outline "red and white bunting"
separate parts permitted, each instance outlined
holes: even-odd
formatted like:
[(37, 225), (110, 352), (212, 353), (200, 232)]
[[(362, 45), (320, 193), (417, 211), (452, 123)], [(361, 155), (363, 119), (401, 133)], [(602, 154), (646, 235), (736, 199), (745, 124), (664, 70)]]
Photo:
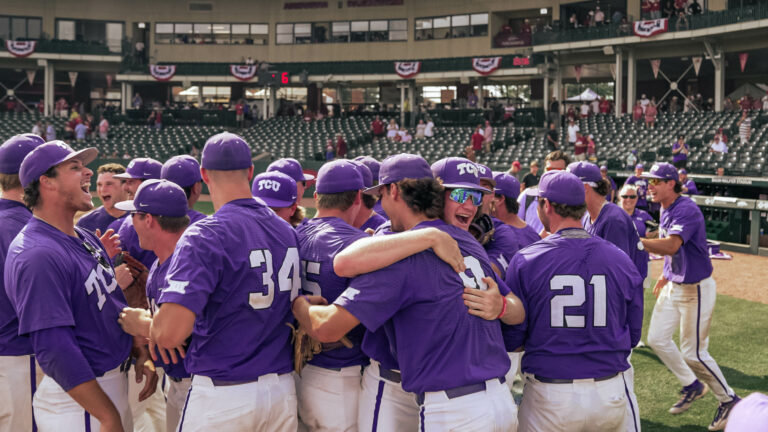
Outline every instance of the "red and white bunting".
[(664, 18), (662, 19), (639, 21), (635, 21), (634, 26), (634, 34), (637, 36), (646, 38), (651, 37), (658, 34), (663, 33), (668, 31), (668, 19)]
[(741, 72), (745, 72), (744, 71), (748, 58), (749, 54), (747, 52), (743, 52), (738, 54), (740, 63), (740, 66)]
[(578, 65), (574, 66), (574, 72), (577, 83), (580, 83), (581, 76), (582, 70), (582, 65)]
[(694, 56), (693, 58), (692, 56), (692, 61), (696, 77), (697, 75), (698, 77), (703, 58), (702, 56)]
[(256, 74), (259, 66), (253, 65), (230, 65), (230, 73), (236, 78), (241, 81), (248, 81), (252, 79)]
[(420, 72), (421, 62), (417, 61), (418, 62), (395, 62), (395, 71), (399, 77), (406, 79), (410, 78), (416, 75)]
[(660, 64), (661, 60), (660, 59), (656, 59), (654, 60), (650, 60), (650, 62), (652, 69), (655, 80), (658, 76), (658, 75), (660, 68)]
[(13, 56), (18, 57), (27, 57), (35, 51), (36, 45), (36, 41), (18, 41), (6, 40), (6, 48)]
[(167, 81), (171, 79), (175, 75), (176, 71), (176, 65), (150, 65), (150, 73), (152, 77), (159, 81)]
[(472, 58), (472, 68), (477, 72), (482, 75), (488, 75), (494, 72), (500, 67), (501, 63), (501, 56), (496, 57), (478, 58)]

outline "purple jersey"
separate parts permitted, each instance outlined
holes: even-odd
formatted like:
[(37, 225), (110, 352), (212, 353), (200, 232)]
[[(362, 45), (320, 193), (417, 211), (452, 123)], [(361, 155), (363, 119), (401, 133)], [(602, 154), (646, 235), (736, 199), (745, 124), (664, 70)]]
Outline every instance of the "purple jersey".
[(119, 219), (110, 215), (103, 206), (101, 206), (82, 216), (77, 223), (77, 226), (88, 230), (95, 233), (98, 228), (102, 234), (106, 232), (111, 223)]
[[(157, 303), (163, 288), (167, 286), (166, 281), (167, 272), (171, 261), (170, 257), (160, 265), (158, 260), (155, 261), (149, 271), (146, 284), (146, 292), (151, 311), (154, 316), (159, 308)], [(174, 378), (186, 378), (190, 376), (184, 366), (183, 361), (176, 364), (165, 364), (162, 360), (158, 358), (154, 365), (161, 367), (165, 370), (166, 374)]]
[(360, 228), (361, 231), (364, 231), (369, 228), (373, 229), (374, 231), (380, 226), (388, 220), (377, 213), (374, 212), (366, 221)]
[(387, 220), (389, 220), (389, 218), (386, 213), (383, 209), (382, 207), (381, 200), (378, 200), (375, 204), (372, 210)]
[(667, 238), (673, 235), (679, 235), (684, 242), (673, 256), (665, 256), (663, 275), (669, 281), (689, 284), (696, 283), (711, 276), (713, 270), (708, 251), (705, 228), (705, 221), (701, 211), (694, 201), (686, 196), (679, 196), (671, 206), (661, 210), (660, 238)]
[(115, 368), (129, 356), (133, 337), (123, 332), (117, 321), (120, 313), (127, 303), (115, 279), (114, 271), (98, 238), (87, 230), (76, 228), (77, 237), (69, 236), (40, 219), (32, 218), (11, 244), (5, 266), (5, 277), (6, 290), (18, 313), (19, 321), (19, 334), (23, 335), (46, 329), (60, 327), (72, 327), (79, 347), (95, 375), (99, 376)]
[(650, 214), (643, 210), (635, 208), (631, 218), (634, 224), (640, 237), (645, 238), (647, 234), (647, 227), (645, 223), (647, 221), (653, 221), (653, 218)]
[(625, 184), (634, 185), (637, 189), (638, 198), (637, 201), (637, 207), (644, 208), (642, 209), (648, 208), (648, 203), (646, 198), (648, 183), (646, 179), (632, 175), (625, 182)]
[(492, 239), (484, 245), (487, 254), (490, 260), (497, 268), (501, 275), (505, 274), (510, 260), (512, 257), (521, 247), (519, 242), (510, 226), (498, 219), (492, 218), (494, 226), (494, 233)]
[(189, 216), (190, 220), (190, 225), (208, 216), (204, 214), (193, 209), (189, 209), (187, 212), (187, 216)]
[(525, 321), (517, 327), (524, 333), (525, 353), (522, 360), (522, 371), (554, 379), (583, 379), (603, 377), (629, 369), (627, 358), (632, 347), (639, 341), (643, 317), (642, 294), (642, 278), (629, 258), (613, 245), (578, 228), (561, 230), (534, 244), (519, 251), (512, 260), (506, 276), (507, 285), (514, 292), (519, 292), (526, 311)]
[[(504, 346), (499, 321), (487, 321), (469, 314), (462, 298), (464, 286), (484, 287), (483, 276), (495, 276), (483, 247), (467, 232), (438, 220), (419, 223), (416, 228), (435, 227), (450, 234), (458, 243), (469, 270), (459, 275), (430, 250), (413, 255), (381, 270), (356, 277), (351, 281), (350, 286), (335, 302), (349, 311), (370, 331), (384, 329), (401, 369), (403, 389), (410, 392), (438, 391), (477, 383), (504, 376), (510, 365)], [(503, 283), (499, 287), (503, 294), (510, 292)]]
[[(612, 192), (617, 191), (617, 187), (615, 182), (611, 177), (607, 177), (611, 185), (611, 189), (606, 196), (606, 201), (611, 202), (612, 202), (611, 197)], [(615, 194), (614, 197), (615, 199)]]
[(196, 315), (192, 336), (185, 361), (186, 370), (191, 373), (228, 381), (248, 381), (270, 373), (289, 373), (292, 369), (291, 330), (285, 323), (292, 323), (291, 302), (297, 295), (301, 284), (297, 236), (293, 228), (262, 203), (253, 199), (239, 199), (225, 204), (215, 214), (203, 219), (186, 229), (176, 246), (166, 277), (168, 286), (163, 288), (158, 303), (175, 303), (185, 307)]
[(641, 248), (642, 244), (634, 223), (627, 213), (623, 209), (612, 203), (605, 203), (594, 223), (592, 223), (589, 214), (585, 214), (584, 223), (585, 230), (590, 234), (604, 239), (612, 243), (627, 254), (634, 263), (639, 273), (644, 277), (647, 275), (649, 255)]
[(111, 222), (108, 226), (107, 229), (112, 229), (115, 234), (117, 234), (124, 221), (130, 216), (129, 212), (126, 212), (125, 214)]
[[(336, 254), (357, 240), (368, 236), (336, 217), (316, 217), (296, 228), (299, 242), (299, 250), (302, 266), (302, 286), (304, 293), (322, 296), (331, 304), (349, 286), (350, 278), (340, 278), (333, 270), (333, 261)], [(362, 342), (365, 329), (361, 326), (357, 326), (347, 334), (348, 339), (354, 344), (353, 348), (342, 347), (316, 354), (308, 363), (325, 368), (339, 368), (367, 364), (367, 358), (363, 353), (360, 346)]]
[(532, 229), (537, 232), (541, 232), (544, 228), (539, 218), (537, 211), (538, 202), (537, 197), (530, 195), (530, 190), (533, 188), (527, 188), (521, 192), (518, 198), (519, 208), (517, 216), (522, 220)]
[(19, 327), (18, 320), (15, 310), (6, 293), (3, 281), (3, 267), (9, 246), (13, 240), (31, 218), (31, 213), (23, 204), (16, 201), (0, 198), (0, 219), (2, 223), (0, 227), (0, 356), (17, 356), (33, 354), (32, 347), (29, 338), (25, 336), (19, 336)]
[(688, 179), (683, 185), (686, 189), (687, 187), (687, 192), (685, 192), (689, 195), (698, 195), (699, 193), (698, 189), (694, 181), (690, 179)]
[(133, 225), (133, 217), (126, 217), (117, 232), (121, 243), (120, 245), (123, 251), (127, 252), (134, 258), (138, 260), (149, 269), (157, 258), (154, 252), (140, 248), (139, 238)]

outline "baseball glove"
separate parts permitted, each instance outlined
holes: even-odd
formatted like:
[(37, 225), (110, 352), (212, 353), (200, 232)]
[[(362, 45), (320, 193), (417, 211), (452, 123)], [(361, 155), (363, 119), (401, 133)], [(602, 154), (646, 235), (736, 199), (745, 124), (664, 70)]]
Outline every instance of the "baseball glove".
[(477, 239), (480, 244), (484, 245), (492, 239), (495, 229), (493, 222), (490, 216), (483, 214), (475, 219), (469, 227), (469, 232)]
[(305, 364), (313, 358), (317, 354), (344, 346), (352, 349), (353, 345), (345, 335), (339, 342), (327, 343), (323, 343), (313, 338), (298, 324), (295, 326), (289, 323), (285, 323), (292, 329), (292, 341), (294, 348), (294, 369), (299, 376)]

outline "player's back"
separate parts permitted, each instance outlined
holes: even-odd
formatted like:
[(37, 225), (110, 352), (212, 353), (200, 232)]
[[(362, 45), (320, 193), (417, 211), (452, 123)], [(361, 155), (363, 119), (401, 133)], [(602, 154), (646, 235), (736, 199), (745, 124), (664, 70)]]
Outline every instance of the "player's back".
[(8, 356), (27, 355), (33, 353), (29, 338), (18, 335), (18, 319), (4, 288), (3, 275), (4, 264), (9, 245), (26, 224), (32, 216), (31, 212), (21, 203), (5, 199), (0, 199), (0, 219), (2, 223), (0, 227), (0, 356)]
[(121, 242), (121, 248), (128, 253), (134, 258), (140, 261), (148, 270), (157, 258), (157, 257), (153, 251), (142, 249), (139, 242), (138, 235), (134, 226), (132, 217), (126, 217), (123, 221), (117, 233)]
[(580, 229), (565, 229), (519, 251), (510, 264), (506, 281), (513, 292), (519, 291), (526, 308), (524, 371), (554, 379), (576, 379), (604, 377), (629, 368), (626, 359), (630, 352), (632, 339), (639, 338), (639, 331), (642, 324), (641, 278), (630, 259), (613, 245)]
[[(604, 239), (615, 245), (629, 256), (635, 265), (639, 272), (643, 277), (647, 274), (648, 264), (648, 254), (640, 249), (641, 245), (639, 234), (631, 217), (621, 208), (615, 204), (606, 202), (603, 206), (597, 218), (593, 224), (590, 217), (587, 213), (584, 219), (585, 230), (590, 234)], [(643, 211), (639, 209), (635, 211)]]
[(168, 284), (160, 296), (160, 303), (177, 303), (197, 314), (185, 365), (189, 372), (222, 380), (236, 381), (253, 380), (267, 373), (286, 373), (291, 370), (290, 329), (285, 323), (293, 322), (290, 309), (291, 301), (297, 296), (300, 283), (298, 244), (295, 232), (289, 224), (278, 217), (265, 205), (253, 199), (240, 199), (225, 204), (213, 215), (203, 219), (188, 228), (178, 242), (167, 276)]

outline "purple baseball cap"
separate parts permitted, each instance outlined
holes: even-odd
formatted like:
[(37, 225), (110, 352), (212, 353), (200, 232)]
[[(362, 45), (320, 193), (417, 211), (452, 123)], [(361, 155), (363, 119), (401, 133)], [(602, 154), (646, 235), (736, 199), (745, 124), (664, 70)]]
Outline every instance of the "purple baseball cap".
[(644, 169), (644, 165), (642, 163), (638, 163), (637, 165), (636, 163), (635, 169)]
[(608, 170), (607, 166), (606, 165), (602, 165), (601, 167), (600, 165), (600, 171), (603, 172), (607, 172)]
[(480, 186), (478, 168), (476, 164), (464, 158), (458, 157), (449, 157), (440, 160), (431, 165), (431, 170), (435, 178), (442, 180), (442, 185), (446, 188), (467, 188), (477, 190), (484, 192), (491, 192), (486, 188)]
[(117, 174), (113, 176), (114, 178), (127, 179), (161, 179), (162, 164), (158, 161), (150, 158), (135, 158), (130, 162), (126, 168), (126, 172), (121, 174)]
[(327, 163), (322, 166), (318, 172), (316, 184), (316, 192), (319, 194), (332, 194), (350, 191), (365, 189), (364, 181), (357, 165), (350, 160), (339, 159)]
[(389, 184), (398, 182), (405, 179), (411, 179), (434, 178), (429, 165), (425, 159), (417, 155), (403, 153), (387, 157), (381, 164), (379, 174), (379, 185), (369, 188), (364, 191), (367, 194), (375, 195), (382, 186)]
[(725, 430), (726, 432), (759, 431), (763, 431), (768, 430), (768, 397), (764, 394), (755, 392), (751, 394), (740, 401), (734, 406), (729, 416)]
[(484, 179), (489, 181), (495, 186), (496, 184), (494, 174), (492, 170), (487, 166), (476, 162), (476, 164), (478, 171), (478, 175), (480, 179)]
[(184, 188), (193, 185), (201, 180), (200, 164), (192, 156), (186, 155), (179, 155), (171, 158), (162, 165), (161, 174), (161, 178), (168, 180)]
[(290, 158), (282, 158), (284, 159), (279, 159), (273, 162), (268, 166), (267, 171), (278, 171), (283, 173), (294, 179), (296, 182), (313, 180), (315, 177), (312, 175), (303, 173), (302, 166), (296, 159)]
[(670, 180), (679, 181), (679, 176), (676, 168), (672, 164), (663, 162), (659, 162), (654, 164), (649, 172), (645, 172), (640, 176), (643, 178), (652, 178), (666, 180)]
[(360, 161), (354, 160), (349, 161), (354, 164), (359, 172), (363, 179), (364, 187), (369, 188), (373, 186), (373, 177), (371, 172), (369, 168), (365, 164)]
[(26, 155), (20, 166), (19, 172), (19, 176), (22, 186), (24, 189), (51, 168), (69, 160), (75, 159), (80, 160), (85, 166), (96, 159), (99, 151), (95, 148), (87, 148), (76, 152), (68, 145), (62, 141), (55, 140), (40, 145)]
[(532, 188), (529, 195), (545, 198), (551, 202), (573, 206), (585, 205), (585, 191), (582, 181), (575, 175), (567, 171), (561, 171), (549, 171), (542, 175), (537, 188)]
[(202, 167), (208, 170), (231, 171), (251, 168), (252, 164), (250, 147), (242, 137), (228, 132), (223, 132), (210, 137), (206, 142), (202, 152)]
[(353, 160), (363, 163), (371, 171), (372, 177), (372, 181), (377, 184), (379, 177), (379, 173), (381, 165), (379, 161), (374, 158), (370, 156), (359, 156)]
[(602, 180), (602, 176), (597, 165), (586, 161), (572, 162), (565, 170), (576, 176), (584, 183), (597, 188), (597, 184)]
[(45, 143), (44, 139), (37, 135), (28, 133), (13, 136), (3, 143), (0, 147), (0, 173), (5, 174), (18, 174), (20, 169), (21, 164), (26, 155), (40, 145)]
[(494, 192), (508, 198), (517, 199), (520, 193), (520, 182), (513, 176), (503, 172), (494, 173), (495, 187)]
[(684, 169), (680, 169), (679, 171), (678, 169), (678, 174), (681, 175), (687, 175), (687, 171)]
[(256, 176), (253, 181), (252, 190), (253, 196), (259, 198), (265, 202), (267, 206), (278, 208), (288, 207), (294, 204), (297, 198), (297, 186), (295, 180), (282, 172), (276, 171), (262, 173)]
[(186, 215), (188, 211), (187, 197), (183, 189), (175, 183), (164, 179), (150, 179), (143, 182), (137, 189), (134, 199), (120, 202), (115, 204), (116, 209), (131, 212), (138, 212), (161, 216), (174, 217), (182, 217)]

